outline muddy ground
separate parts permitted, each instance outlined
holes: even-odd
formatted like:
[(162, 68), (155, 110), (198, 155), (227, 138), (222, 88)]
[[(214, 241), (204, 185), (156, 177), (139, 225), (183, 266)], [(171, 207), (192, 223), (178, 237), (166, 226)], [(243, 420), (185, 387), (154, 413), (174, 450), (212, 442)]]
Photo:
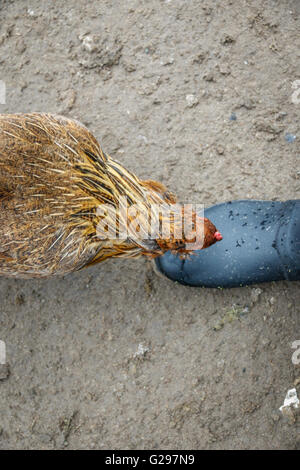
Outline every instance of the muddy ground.
[[(56, 448), (167, 449), (300, 449), (300, 415), (283, 416), (279, 411), (287, 391), (299, 382), (300, 366), (292, 363), (292, 342), (300, 339), (300, 282), (280, 282), (226, 290), (188, 288), (157, 277), (147, 260), (114, 261), (58, 279), (25, 281), (0, 278), (0, 339), (6, 343), (10, 375), (3, 372), (0, 382), (0, 449)], [(106, 151), (140, 176), (162, 181), (184, 201), (210, 204), (242, 198), (282, 200), (299, 197), (299, 118), (300, 104), (293, 83), (300, 78), (299, 1), (243, 0), (232, 1), (162, 0), (70, 1), (0, 1), (0, 79), (6, 83), (6, 104), (0, 104), (0, 113), (42, 111), (60, 113), (80, 120), (94, 132)]]

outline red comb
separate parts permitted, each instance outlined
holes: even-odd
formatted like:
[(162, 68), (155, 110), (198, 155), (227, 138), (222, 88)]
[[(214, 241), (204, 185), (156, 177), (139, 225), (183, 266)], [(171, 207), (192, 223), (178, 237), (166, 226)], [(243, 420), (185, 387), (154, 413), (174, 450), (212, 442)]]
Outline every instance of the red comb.
[(216, 231), (214, 234), (214, 238), (218, 241), (222, 240), (223, 237), (222, 236), (220, 232)]

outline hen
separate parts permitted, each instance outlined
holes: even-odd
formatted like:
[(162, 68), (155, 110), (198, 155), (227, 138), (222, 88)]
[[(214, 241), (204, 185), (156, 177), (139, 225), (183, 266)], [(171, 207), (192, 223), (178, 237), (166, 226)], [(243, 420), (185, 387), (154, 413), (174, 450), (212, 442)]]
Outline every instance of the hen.
[[(176, 203), (175, 197), (162, 184), (149, 180), (143, 181), (104, 153), (93, 135), (80, 122), (51, 114), (30, 113), (0, 115), (0, 274), (13, 277), (43, 277), (65, 274), (112, 257), (136, 257), (140, 255), (156, 257), (169, 250), (177, 251), (185, 256), (196, 248), (205, 248), (222, 238), (208, 218), (203, 220), (203, 241), (191, 247), (187, 244), (195, 230), (187, 235), (176, 232), (178, 222), (184, 215), (184, 211)], [(157, 221), (156, 228), (149, 238), (149, 214), (153, 207), (157, 208), (150, 216)], [(167, 235), (162, 232), (161, 227), (164, 222), (168, 222), (170, 229)], [(196, 214), (192, 212), (193, 230), (199, 220)], [(131, 215), (130, 208), (137, 208)], [(125, 231), (126, 236), (119, 236)], [(129, 207), (124, 207), (125, 201)]]

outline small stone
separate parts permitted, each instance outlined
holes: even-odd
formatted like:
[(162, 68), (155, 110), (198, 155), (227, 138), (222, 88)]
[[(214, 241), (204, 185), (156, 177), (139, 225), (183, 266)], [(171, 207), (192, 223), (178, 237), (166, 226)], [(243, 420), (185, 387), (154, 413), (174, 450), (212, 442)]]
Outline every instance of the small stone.
[(21, 293), (19, 293), (16, 297), (15, 301), (18, 306), (19, 304), (19, 306), (24, 304), (25, 303), (25, 299), (23, 294)]
[(274, 422), (278, 422), (280, 418), (280, 417), (277, 413), (273, 412), (275, 413), (272, 413), (271, 418), (272, 416), (272, 419)]
[(108, 341), (112, 341), (113, 340), (113, 336), (110, 329), (109, 331), (108, 329), (107, 333), (107, 337)]
[(220, 73), (223, 75), (230, 75), (231, 71), (229, 64), (224, 63), (226, 64), (221, 64), (219, 68)]
[(136, 65), (134, 63), (128, 62), (124, 62), (124, 67), (127, 72), (131, 73), (136, 71)]
[(290, 425), (295, 424), (296, 420), (295, 414), (292, 408), (287, 406), (288, 407), (284, 407), (280, 410), (282, 414), (282, 416)]
[(229, 118), (229, 120), (234, 121), (238, 120), (237, 119), (237, 117), (236, 113), (232, 112)]
[(140, 343), (137, 350), (134, 354), (133, 357), (136, 358), (140, 358), (145, 357), (148, 352), (149, 352), (149, 348), (145, 346), (144, 346)]
[(221, 40), (221, 44), (226, 45), (227, 45), (231, 44), (235, 42), (235, 39), (229, 34), (225, 33), (222, 37)]
[(196, 96), (192, 94), (188, 94), (187, 96), (186, 94), (186, 98), (187, 106), (191, 108), (192, 107), (196, 106), (199, 102), (198, 98)]
[(60, 110), (61, 113), (65, 113), (70, 111), (73, 107), (75, 103), (76, 99), (76, 94), (75, 90), (71, 89), (70, 89), (62, 91), (60, 98), (60, 99), (62, 103)]
[(169, 57), (169, 58), (164, 59), (160, 61), (160, 64), (164, 66), (171, 65), (174, 63), (174, 59), (173, 57)]
[(281, 111), (277, 113), (276, 116), (276, 120), (278, 121), (282, 120), (287, 116), (287, 112)]
[(258, 288), (255, 288), (251, 289), (251, 299), (253, 304), (257, 302), (259, 298), (263, 291), (261, 290), (263, 289)]
[(263, 132), (267, 134), (271, 134), (272, 137), (276, 136), (282, 132), (282, 127), (278, 125), (278, 126), (272, 123), (274, 122), (269, 121), (266, 119), (257, 119), (254, 123), (255, 129), (259, 132)]
[(83, 49), (87, 51), (88, 52), (92, 53), (93, 52), (97, 49), (97, 45), (95, 43), (93, 36), (89, 36), (89, 35), (82, 38), (82, 45)]
[(16, 45), (16, 49), (18, 53), (22, 54), (26, 49), (26, 45), (23, 39), (21, 38), (17, 41)]
[(202, 155), (203, 153), (203, 147), (200, 146), (195, 149), (195, 154), (198, 155)]
[(49, 72), (46, 72), (44, 75), (44, 77), (45, 81), (50, 82), (52, 82), (54, 78), (53, 74)]
[(250, 97), (246, 97), (240, 101), (240, 106), (243, 107), (248, 110), (254, 109), (256, 105), (255, 106), (255, 102), (254, 98)]
[(203, 79), (208, 82), (215, 82), (215, 76), (213, 71), (208, 71), (203, 75)]
[(35, 11), (29, 8), (27, 11), (28, 15), (33, 18), (37, 18), (38, 15), (35, 13)]
[(5, 363), (7, 364), (0, 364), (0, 380), (7, 380), (10, 375), (10, 373), (9, 364)]
[(222, 145), (218, 145), (216, 148), (217, 152), (219, 155), (223, 155), (224, 153), (224, 147)]
[(206, 57), (206, 53), (202, 51), (199, 51), (193, 58), (192, 62), (196, 64), (202, 64)]

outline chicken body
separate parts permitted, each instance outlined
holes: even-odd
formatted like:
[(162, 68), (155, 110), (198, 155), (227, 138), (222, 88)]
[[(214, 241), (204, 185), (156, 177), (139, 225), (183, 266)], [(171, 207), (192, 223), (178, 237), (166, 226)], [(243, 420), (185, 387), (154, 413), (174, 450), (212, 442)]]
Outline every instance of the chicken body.
[[(62, 275), (111, 257), (135, 257), (141, 254), (155, 256), (162, 254), (169, 249), (181, 248), (184, 253), (185, 240), (165, 239), (158, 234), (148, 240), (143, 235), (143, 215), (152, 204), (174, 205), (176, 199), (161, 184), (150, 181), (142, 181), (111, 158), (104, 154), (94, 136), (79, 122), (55, 115), (33, 113), (29, 114), (0, 115), (0, 274), (15, 277), (45, 277), (53, 275)], [(120, 196), (128, 197), (129, 205), (138, 204), (141, 210), (140, 223), (142, 228), (139, 236), (128, 236), (125, 240), (111, 237), (99, 238), (97, 228), (102, 218), (97, 210), (104, 205), (114, 209), (117, 205)], [(217, 241), (216, 229), (210, 221), (205, 220), (204, 247), (208, 246)]]

